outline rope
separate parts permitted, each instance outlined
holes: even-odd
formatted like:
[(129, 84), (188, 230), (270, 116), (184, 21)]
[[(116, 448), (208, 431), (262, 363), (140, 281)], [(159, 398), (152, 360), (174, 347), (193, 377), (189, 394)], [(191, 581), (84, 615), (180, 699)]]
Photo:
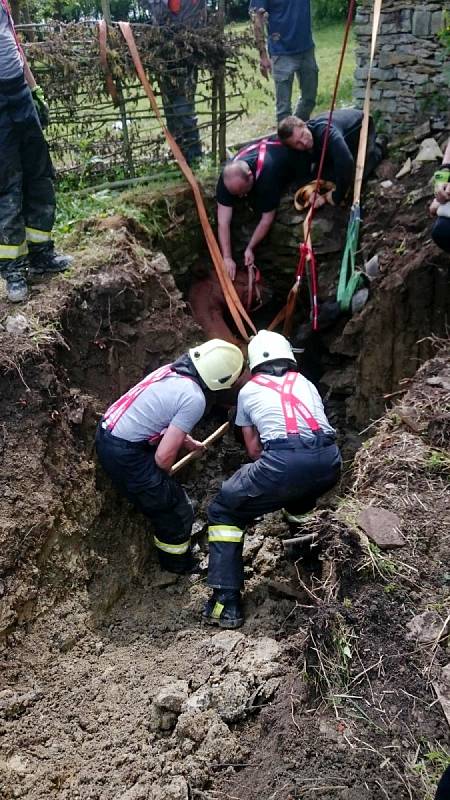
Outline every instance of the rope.
[(256, 329), (246, 310), (245, 310), (237, 293), (234, 285), (224, 266), (222, 255), (210, 223), (198, 183), (181, 150), (170, 132), (165, 125), (158, 107), (153, 90), (144, 70), (136, 45), (130, 24), (126, 22), (119, 22), (120, 29), (128, 46), (136, 71), (168, 143), (182, 172), (189, 184), (193, 192), (200, 220), (207, 244), (226, 302), (235, 323), (244, 340), (249, 341), (246, 325), (256, 334)]
[(312, 223), (316, 212), (315, 204), (317, 196), (320, 192), (321, 180), (328, 144), (333, 114), (335, 107), (340, 80), (356, 3), (356, 0), (350, 0), (344, 36), (328, 119), (324, 137), (315, 187), (311, 202), (311, 208), (304, 222), (304, 244), (300, 244), (299, 249), (300, 258), (296, 274), (296, 280), (288, 295), (287, 303), (267, 328), (272, 331), (284, 319), (284, 326), (283, 331), (284, 335), (289, 335), (291, 331), (293, 316), (302, 277), (298, 277), (299, 271), (306, 272), (310, 264), (311, 281), (312, 328), (315, 332), (318, 328), (317, 267), (311, 240)]
[(382, 0), (375, 0), (374, 5), (370, 58), (363, 110), (363, 120), (361, 128), (356, 166), (354, 187), (353, 202), (350, 214), (345, 247), (342, 260), (338, 284), (337, 297), (341, 310), (346, 311), (350, 308), (352, 299), (362, 280), (362, 273), (356, 269), (356, 254), (358, 246), (361, 217), (360, 202), (364, 169), (366, 157), (370, 114), (371, 90), (371, 82), (382, 4)]

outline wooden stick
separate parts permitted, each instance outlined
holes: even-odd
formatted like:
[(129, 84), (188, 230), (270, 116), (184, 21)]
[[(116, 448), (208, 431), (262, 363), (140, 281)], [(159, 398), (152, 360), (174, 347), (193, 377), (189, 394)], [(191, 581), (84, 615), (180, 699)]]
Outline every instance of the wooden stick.
[[(203, 441), (202, 444), (205, 447), (213, 443), (223, 436), (229, 427), (229, 422), (224, 423), (214, 432)], [(180, 470), (190, 462), (196, 455), (197, 451), (191, 451), (185, 456), (173, 465), (170, 471), (170, 475), (174, 474)]]
[(318, 534), (316, 533), (307, 534), (301, 535), (294, 537), (281, 540), (284, 547), (297, 544), (310, 543), (314, 541), (318, 538)]

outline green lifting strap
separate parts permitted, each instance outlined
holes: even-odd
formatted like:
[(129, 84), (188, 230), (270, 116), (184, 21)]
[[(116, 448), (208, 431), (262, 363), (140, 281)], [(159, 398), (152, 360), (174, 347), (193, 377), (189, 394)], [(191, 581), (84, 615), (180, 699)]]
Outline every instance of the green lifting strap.
[(382, 0), (373, 0), (373, 12), (372, 31), (368, 75), (363, 108), (363, 118), (360, 135), (356, 166), (353, 201), (348, 225), (346, 242), (341, 267), (337, 295), (337, 300), (342, 311), (348, 311), (351, 306), (353, 296), (363, 281), (363, 274), (356, 269), (356, 255), (358, 246), (361, 221), (360, 208), (360, 201), (367, 147), (370, 113), (371, 87), (371, 79), (382, 7)]
[(356, 267), (356, 255), (358, 247), (360, 226), (361, 222), (359, 202), (352, 206), (348, 225), (346, 242), (341, 265), (337, 294), (337, 300), (342, 311), (348, 311), (351, 306), (352, 298), (354, 294), (360, 287), (363, 281), (362, 273)]

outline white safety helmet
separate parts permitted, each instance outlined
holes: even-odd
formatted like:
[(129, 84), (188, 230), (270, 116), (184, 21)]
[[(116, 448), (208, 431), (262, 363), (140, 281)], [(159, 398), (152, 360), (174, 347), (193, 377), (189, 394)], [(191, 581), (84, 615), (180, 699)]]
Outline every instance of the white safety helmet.
[(210, 390), (215, 391), (231, 388), (241, 373), (243, 365), (243, 354), (237, 346), (221, 339), (212, 339), (189, 350), (189, 355), (199, 375)]
[(258, 366), (264, 363), (280, 359), (289, 360), (296, 364), (295, 356), (291, 347), (287, 339), (280, 334), (266, 330), (260, 330), (250, 341), (248, 347), (248, 353), (249, 367), (252, 372)]

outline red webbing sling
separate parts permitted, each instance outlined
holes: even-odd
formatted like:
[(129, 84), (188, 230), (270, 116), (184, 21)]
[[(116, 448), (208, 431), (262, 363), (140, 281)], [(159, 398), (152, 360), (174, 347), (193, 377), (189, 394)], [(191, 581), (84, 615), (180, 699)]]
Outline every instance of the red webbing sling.
[(126, 22), (120, 22), (119, 27), (127, 43), (136, 71), (169, 145), (182, 172), (190, 185), (193, 192), (200, 220), (211, 257), (227, 304), (234, 321), (240, 333), (245, 340), (249, 340), (246, 325), (256, 334), (256, 329), (253, 323), (242, 304), (233, 283), (224, 266), (221, 252), (208, 218), (201, 192), (196, 179), (175, 139), (165, 125), (158, 107), (153, 90), (144, 70), (136, 45), (130, 24)]
[(233, 159), (233, 161), (241, 159), (246, 155), (257, 149), (258, 150), (255, 178), (256, 182), (259, 178), (263, 169), (268, 146), (283, 146), (280, 140), (274, 140), (264, 139), (247, 146), (236, 155)]

